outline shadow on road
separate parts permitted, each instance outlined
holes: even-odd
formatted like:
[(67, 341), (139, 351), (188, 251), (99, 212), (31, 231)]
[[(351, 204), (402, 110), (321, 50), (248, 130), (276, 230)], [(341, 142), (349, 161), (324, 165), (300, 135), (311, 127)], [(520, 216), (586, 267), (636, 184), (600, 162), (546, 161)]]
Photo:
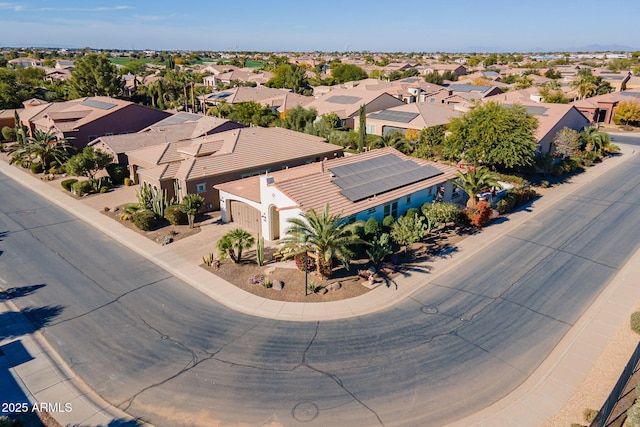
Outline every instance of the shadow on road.
[(47, 286), (44, 284), (37, 284), (39, 285), (34, 285), (19, 287), (10, 288), (0, 293), (0, 300), (10, 300), (28, 295), (32, 293), (41, 288)]
[(56, 306), (34, 307), (29, 307), (17, 312), (13, 311), (5, 312), (0, 314), (0, 341), (6, 339), (15, 338), (32, 333), (45, 327), (64, 310), (64, 306)]

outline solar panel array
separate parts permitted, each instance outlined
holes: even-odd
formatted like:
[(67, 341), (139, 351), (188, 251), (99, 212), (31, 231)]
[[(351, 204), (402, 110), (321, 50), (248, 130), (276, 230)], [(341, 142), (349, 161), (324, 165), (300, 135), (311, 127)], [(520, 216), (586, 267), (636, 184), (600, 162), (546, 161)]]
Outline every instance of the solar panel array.
[(443, 172), (431, 165), (422, 166), (410, 160), (404, 160), (392, 154), (382, 156), (347, 165), (331, 168), (330, 171), (337, 177), (331, 181), (341, 188), (341, 194), (353, 202), (355, 202), (411, 184), (443, 174)]
[(341, 95), (336, 95), (327, 99), (326, 101), (330, 103), (341, 104), (349, 105), (354, 104), (361, 100), (363, 98), (358, 97)]
[(110, 103), (96, 100), (92, 99), (87, 99), (82, 102), (82, 105), (84, 105), (104, 110), (108, 110), (117, 106), (117, 104)]
[(633, 97), (640, 98), (640, 92), (631, 92), (623, 91), (619, 93), (624, 96), (628, 96)]
[(533, 115), (540, 116), (545, 116), (548, 110), (548, 108), (541, 106), (535, 106), (528, 105), (524, 106), (528, 113)]
[(444, 85), (448, 88), (454, 91), (461, 92), (473, 92), (471, 91), (485, 92), (490, 89), (491, 89), (491, 86), (485, 86), (466, 84), (450, 84), (448, 85)]
[(383, 110), (369, 116), (369, 118), (373, 119), (404, 123), (408, 123), (415, 119), (420, 114), (409, 112), (397, 111), (387, 110)]
[(228, 92), (221, 92), (219, 93), (214, 93), (210, 95), (209, 95), (207, 99), (223, 99), (232, 95), (232, 93)]
[(171, 124), (177, 124), (184, 123), (190, 121), (195, 121), (201, 118), (202, 116), (194, 114), (181, 112), (174, 115), (163, 120), (162, 123), (166, 125)]

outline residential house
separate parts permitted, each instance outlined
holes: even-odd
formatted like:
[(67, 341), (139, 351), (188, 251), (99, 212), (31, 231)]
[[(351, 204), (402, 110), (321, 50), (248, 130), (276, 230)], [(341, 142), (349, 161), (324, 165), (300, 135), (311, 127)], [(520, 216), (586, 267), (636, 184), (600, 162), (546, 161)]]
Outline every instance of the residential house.
[(373, 134), (382, 136), (394, 131), (398, 131), (404, 135), (408, 130), (413, 130), (419, 133), (422, 129), (440, 125), (446, 125), (454, 118), (464, 114), (452, 105), (447, 105), (440, 103), (412, 103), (367, 114), (366, 127), (367, 134)]
[(293, 93), (288, 89), (278, 89), (265, 87), (261, 86), (257, 87), (247, 87), (241, 86), (204, 95), (197, 98), (200, 104), (205, 105), (204, 112), (208, 106), (214, 106), (221, 102), (229, 104), (236, 104), (244, 102), (256, 102), (263, 105), (271, 107), (276, 111), (281, 112), (300, 106), (305, 106), (314, 100), (313, 98)]
[(576, 107), (570, 104), (561, 104), (526, 102), (513, 102), (500, 100), (500, 97), (495, 97), (495, 101), (499, 102), (506, 106), (515, 104), (522, 105), (528, 113), (534, 116), (538, 121), (538, 127), (535, 134), (538, 144), (538, 151), (544, 153), (553, 153), (555, 149), (553, 141), (557, 133), (565, 127), (578, 131), (580, 131), (585, 127), (589, 126), (590, 122)]
[(171, 115), (167, 112), (157, 110), (130, 102), (108, 97), (87, 97), (64, 102), (47, 103), (24, 109), (20, 114), (20, 120), (32, 133), (38, 129), (44, 131), (56, 133), (59, 137), (67, 138), (77, 149), (82, 149), (91, 141), (101, 136), (136, 132)]
[(20, 57), (22, 58), (17, 58), (9, 60), (8, 63), (9, 66), (15, 68), (20, 67), (25, 68), (32, 67), (36, 67), (43, 68), (43, 61), (34, 58)]
[(166, 190), (170, 198), (174, 196), (174, 183), (178, 184), (180, 195), (191, 193), (199, 194), (205, 198), (205, 210), (216, 210), (220, 208), (220, 200), (218, 191), (214, 185), (255, 175), (342, 156), (343, 148), (338, 146), (326, 143), (323, 138), (280, 128), (247, 127), (231, 130), (188, 140), (166, 143), (127, 152), (131, 173), (135, 182), (146, 182), (159, 189)]
[(136, 133), (125, 134), (99, 137), (87, 144), (113, 155), (115, 163), (129, 164), (127, 152), (156, 145), (194, 139), (198, 137), (223, 132), (234, 129), (241, 128), (247, 126), (226, 119), (183, 112), (179, 112), (160, 121)]
[(610, 125), (613, 121), (615, 107), (622, 101), (640, 100), (640, 90), (626, 90), (628, 91), (617, 92), (600, 95), (575, 101), (573, 104), (589, 121), (595, 124), (599, 124)]
[(321, 211), (327, 203), (331, 214), (339, 214), (351, 221), (364, 220), (373, 217), (380, 221), (386, 216), (390, 215), (396, 218), (411, 208), (418, 208), (424, 203), (439, 200), (463, 203), (463, 197), (459, 190), (455, 189), (452, 182), (456, 175), (456, 167), (409, 157), (392, 148), (388, 147), (359, 154), (329, 160), (216, 185), (220, 193), (221, 216), (224, 222), (232, 222), (253, 233), (258, 233), (268, 240), (275, 240), (284, 236), (289, 225), (288, 220), (299, 216), (310, 209)]
[(359, 88), (349, 89), (341, 89), (333, 90), (308, 104), (306, 108), (315, 108), (319, 116), (330, 113), (334, 113), (341, 119), (341, 125), (351, 128), (355, 128), (355, 123), (358, 119), (360, 106), (364, 105), (367, 113), (382, 110), (405, 104), (402, 100), (388, 93), (385, 89), (369, 90)]
[(423, 74), (427, 74), (435, 72), (442, 74), (447, 71), (452, 72), (459, 77), (463, 76), (467, 74), (467, 69), (464, 65), (458, 64), (447, 64), (433, 63), (420, 67)]

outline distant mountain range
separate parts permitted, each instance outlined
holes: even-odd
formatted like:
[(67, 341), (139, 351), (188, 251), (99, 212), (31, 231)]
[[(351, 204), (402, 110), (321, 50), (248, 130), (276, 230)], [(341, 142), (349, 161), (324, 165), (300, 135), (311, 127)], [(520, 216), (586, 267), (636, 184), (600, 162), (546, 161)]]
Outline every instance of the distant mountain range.
[[(619, 51), (626, 52), (640, 50), (640, 47), (633, 48), (629, 46), (614, 44), (606, 45), (593, 44), (579, 47), (573, 47), (553, 49), (549, 49), (538, 47), (526, 52), (621, 52)], [(465, 52), (492, 53), (524, 52), (520, 49), (516, 50), (506, 49), (502, 47), (490, 46), (469, 46), (462, 51)]]

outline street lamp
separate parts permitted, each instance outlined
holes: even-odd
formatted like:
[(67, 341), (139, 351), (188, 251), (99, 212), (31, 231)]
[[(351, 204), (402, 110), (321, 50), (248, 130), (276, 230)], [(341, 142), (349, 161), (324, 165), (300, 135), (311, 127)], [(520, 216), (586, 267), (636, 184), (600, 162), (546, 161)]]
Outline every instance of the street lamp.
[(305, 251), (304, 265), (305, 267), (305, 297), (308, 296), (308, 251)]

